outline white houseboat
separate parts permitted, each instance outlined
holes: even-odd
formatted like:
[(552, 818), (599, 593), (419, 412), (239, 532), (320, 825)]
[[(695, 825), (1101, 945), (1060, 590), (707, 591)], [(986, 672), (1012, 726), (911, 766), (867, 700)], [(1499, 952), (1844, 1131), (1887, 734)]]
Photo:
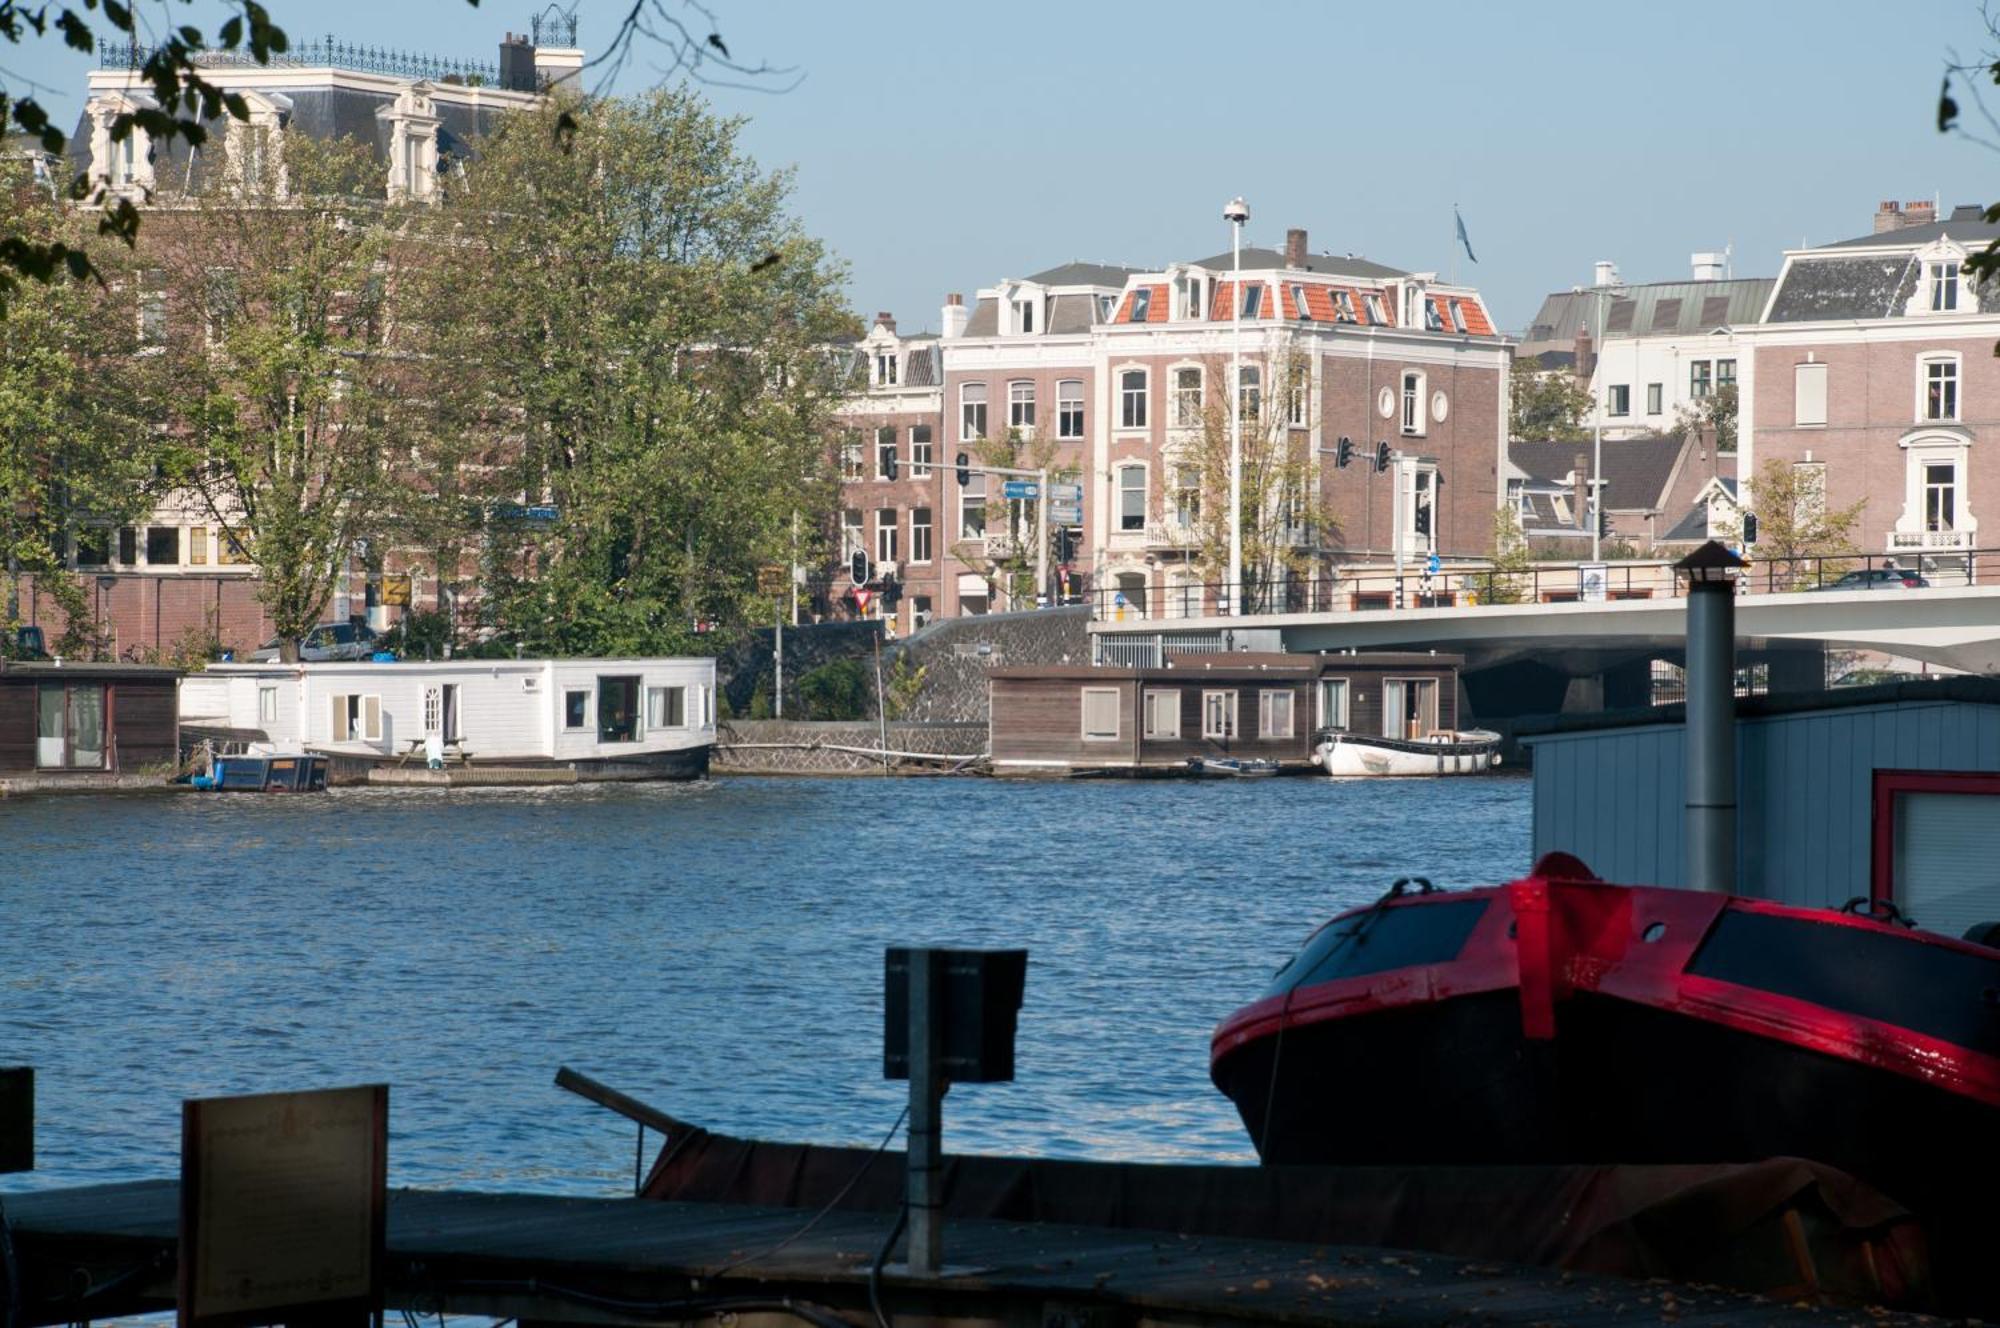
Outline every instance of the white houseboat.
[(572, 772), (576, 780), (684, 779), (704, 775), (715, 736), (715, 664), (711, 658), (642, 658), (634, 659), (488, 660), (215, 664), (187, 678), (179, 694), (182, 729), (197, 737), (205, 730), (244, 742), (254, 750), (323, 753), (330, 757), (334, 779), (349, 782), (438, 763), (452, 769)]

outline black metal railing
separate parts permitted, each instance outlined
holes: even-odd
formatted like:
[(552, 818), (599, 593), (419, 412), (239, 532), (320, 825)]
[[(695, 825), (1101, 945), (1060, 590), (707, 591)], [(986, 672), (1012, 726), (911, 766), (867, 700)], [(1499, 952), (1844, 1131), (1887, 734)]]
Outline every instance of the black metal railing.
[[(459, 59), (339, 41), (330, 35), (322, 39), (308, 40), (262, 62), (245, 50), (216, 49), (199, 52), (195, 64), (205, 67), (304, 67), (327, 66), (356, 71), (442, 81), (451, 80), (471, 85), (498, 84), (498, 65), (475, 60)], [(157, 48), (143, 44), (98, 41), (99, 67), (139, 69), (149, 62)]]

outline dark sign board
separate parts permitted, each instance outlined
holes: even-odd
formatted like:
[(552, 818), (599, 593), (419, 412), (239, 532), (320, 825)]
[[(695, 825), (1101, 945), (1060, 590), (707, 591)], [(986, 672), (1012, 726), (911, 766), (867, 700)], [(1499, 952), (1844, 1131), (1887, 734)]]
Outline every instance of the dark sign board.
[[(934, 950), (942, 964), (938, 998), (944, 1078), (954, 1082), (997, 1082), (1013, 1080), (1015, 1030), (1024, 992), (1027, 950)], [(909, 948), (897, 947), (886, 950), (884, 1047), (886, 1079), (908, 1078), (910, 974)]]
[(0, 1067), (0, 1174), (33, 1170), (34, 1165), (34, 1070), (28, 1067)]
[(244, 1328), (248, 1325), (311, 1322), (316, 1328), (369, 1322), (382, 1308), (386, 1201), (387, 1085), (186, 1101), (183, 1116), (178, 1321), (182, 1328)]

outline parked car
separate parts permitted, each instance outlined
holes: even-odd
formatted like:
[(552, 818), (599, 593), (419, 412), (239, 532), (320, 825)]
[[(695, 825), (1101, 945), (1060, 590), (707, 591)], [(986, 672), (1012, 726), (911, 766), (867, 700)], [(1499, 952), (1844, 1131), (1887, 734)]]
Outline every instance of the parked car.
[(1891, 567), (1860, 570), (1848, 572), (1835, 581), (1815, 588), (1822, 591), (1847, 591), (1888, 589), (1893, 590), (1927, 588), (1931, 583), (1914, 569)]
[[(384, 647), (377, 633), (365, 624), (345, 623), (329, 623), (316, 626), (302, 639), (299, 658), (304, 662), (367, 660)], [(274, 639), (245, 657), (250, 662), (271, 662), (280, 659), (280, 643)]]

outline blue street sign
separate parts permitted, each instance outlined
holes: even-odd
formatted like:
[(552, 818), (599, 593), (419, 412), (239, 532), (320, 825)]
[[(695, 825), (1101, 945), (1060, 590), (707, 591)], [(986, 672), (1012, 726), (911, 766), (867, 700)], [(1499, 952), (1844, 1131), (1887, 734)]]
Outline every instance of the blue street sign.
[(1082, 518), (1081, 504), (1052, 502), (1050, 507), (1049, 518), (1052, 523), (1058, 525), (1080, 525)]
[(1015, 480), (1006, 480), (1003, 485), (1003, 498), (1007, 500), (1034, 500), (1040, 498), (1040, 485), (1037, 481)]
[(1049, 498), (1052, 503), (1061, 503), (1080, 504), (1083, 497), (1083, 486), (1079, 483), (1051, 483), (1049, 487)]
[(1440, 561), (1439, 556), (1435, 553), (1431, 553), (1428, 558), (1426, 565), (1426, 574), (1434, 576), (1440, 571)]

